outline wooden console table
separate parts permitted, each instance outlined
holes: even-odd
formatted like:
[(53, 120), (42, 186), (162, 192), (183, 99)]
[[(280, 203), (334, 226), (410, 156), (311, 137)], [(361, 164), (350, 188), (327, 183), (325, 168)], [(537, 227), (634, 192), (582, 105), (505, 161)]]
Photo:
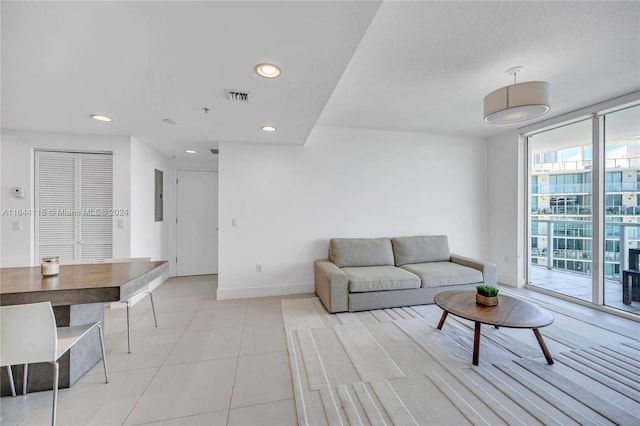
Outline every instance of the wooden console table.
[[(61, 265), (59, 275), (43, 278), (39, 267), (0, 268), (0, 306), (50, 301), (53, 306), (58, 326), (78, 325), (98, 321), (104, 322), (104, 303), (126, 300), (168, 270), (168, 263), (164, 261), (143, 262)], [(60, 388), (71, 386), (101, 359), (100, 347), (97, 336), (88, 336), (71, 349), (60, 361)], [(50, 368), (49, 364), (36, 364), (29, 367), (29, 391), (52, 389)], [(1, 371), (1, 396), (10, 394), (5, 371)], [(13, 369), (17, 388), (21, 387), (22, 377), (22, 366)]]

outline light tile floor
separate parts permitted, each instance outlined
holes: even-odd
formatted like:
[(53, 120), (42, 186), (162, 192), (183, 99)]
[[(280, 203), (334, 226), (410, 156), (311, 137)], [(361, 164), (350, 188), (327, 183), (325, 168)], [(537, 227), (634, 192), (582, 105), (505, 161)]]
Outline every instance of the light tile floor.
[[(216, 300), (217, 276), (196, 276), (170, 279), (153, 292), (159, 327), (155, 328), (147, 297), (132, 308), (132, 354), (127, 353), (125, 309), (105, 309), (105, 336), (110, 383), (105, 385), (100, 363), (69, 389), (61, 389), (58, 404), (58, 425), (128, 425), (141, 424), (174, 425), (296, 425), (297, 421), (291, 376), (282, 319), (281, 300), (289, 296), (222, 301)], [(51, 413), (51, 391), (0, 399), (0, 422), (3, 426), (49, 424)], [(314, 297), (313, 293), (289, 297)]]
[[(133, 307), (133, 329), (132, 354), (127, 354), (125, 309), (105, 309), (105, 336), (111, 383), (105, 385), (100, 363), (72, 387), (59, 392), (58, 425), (131, 425), (138, 424), (173, 425), (297, 425), (291, 376), (282, 319), (281, 300), (288, 296), (221, 301), (216, 299), (217, 276), (171, 278), (154, 291), (159, 328), (154, 327), (148, 297)], [(50, 424), (52, 392), (48, 391), (0, 399), (0, 424), (4, 426)], [(584, 288), (584, 277), (553, 272), (537, 276), (547, 284), (566, 291)], [(289, 297), (314, 297), (313, 293)]]

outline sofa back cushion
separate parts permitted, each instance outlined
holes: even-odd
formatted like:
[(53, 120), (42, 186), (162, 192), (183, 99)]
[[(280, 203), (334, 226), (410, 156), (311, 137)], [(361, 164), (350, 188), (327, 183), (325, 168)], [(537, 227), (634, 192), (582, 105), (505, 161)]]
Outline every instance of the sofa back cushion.
[(387, 238), (335, 238), (330, 240), (329, 255), (329, 260), (339, 267), (394, 266), (394, 259), (391, 240)]
[(450, 261), (450, 255), (447, 235), (434, 235), (432, 236), (423, 236), (397, 237), (392, 239), (393, 250), (395, 257), (395, 265), (399, 266), (407, 264), (415, 264), (420, 263)]

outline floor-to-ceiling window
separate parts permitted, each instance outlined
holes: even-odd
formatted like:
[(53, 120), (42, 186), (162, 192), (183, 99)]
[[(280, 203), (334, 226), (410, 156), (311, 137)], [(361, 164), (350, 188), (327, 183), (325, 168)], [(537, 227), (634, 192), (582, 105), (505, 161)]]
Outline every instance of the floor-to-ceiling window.
[[(583, 119), (526, 135), (529, 153), (529, 184), (528, 241), (529, 265), (528, 283), (532, 286), (586, 301), (640, 314), (640, 300), (622, 300), (621, 272), (629, 267), (630, 249), (640, 248), (640, 104), (603, 112), (597, 111)], [(594, 190), (597, 192), (598, 205), (593, 205)]]
[[(591, 136), (591, 124), (589, 120), (579, 122), (532, 135), (528, 139), (531, 154), (530, 171), (530, 254), (531, 272), (530, 283), (553, 291), (591, 301), (591, 284), (588, 278), (592, 272), (592, 237), (591, 173), (592, 161)], [(579, 281), (564, 280), (559, 281), (546, 271), (562, 271), (580, 274), (584, 278)]]
[(640, 245), (640, 235), (638, 231), (640, 226), (640, 206), (638, 202), (640, 198), (640, 190), (638, 186), (638, 176), (640, 172), (640, 106), (634, 106), (603, 115), (604, 136), (605, 196), (605, 231), (604, 304), (611, 307), (632, 308), (637, 304), (640, 309), (640, 300), (632, 300), (623, 301), (619, 289), (621, 289), (621, 271), (628, 269), (630, 256)]

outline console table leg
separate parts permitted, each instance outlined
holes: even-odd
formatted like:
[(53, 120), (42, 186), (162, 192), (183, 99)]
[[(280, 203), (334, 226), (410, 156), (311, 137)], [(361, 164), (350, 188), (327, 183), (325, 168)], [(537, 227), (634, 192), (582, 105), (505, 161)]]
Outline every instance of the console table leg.
[(445, 310), (442, 315), (437, 327), (438, 330), (441, 330), (447, 317), (448, 313), (449, 312)]
[(473, 353), (473, 365), (478, 365), (479, 363), (479, 349), (480, 345), (481, 327), (481, 323), (479, 322), (475, 322), (474, 340)]
[(554, 362), (544, 341), (538, 329), (536, 328), (532, 328), (533, 332), (542, 350), (548, 364), (550, 365), (554, 363)]

